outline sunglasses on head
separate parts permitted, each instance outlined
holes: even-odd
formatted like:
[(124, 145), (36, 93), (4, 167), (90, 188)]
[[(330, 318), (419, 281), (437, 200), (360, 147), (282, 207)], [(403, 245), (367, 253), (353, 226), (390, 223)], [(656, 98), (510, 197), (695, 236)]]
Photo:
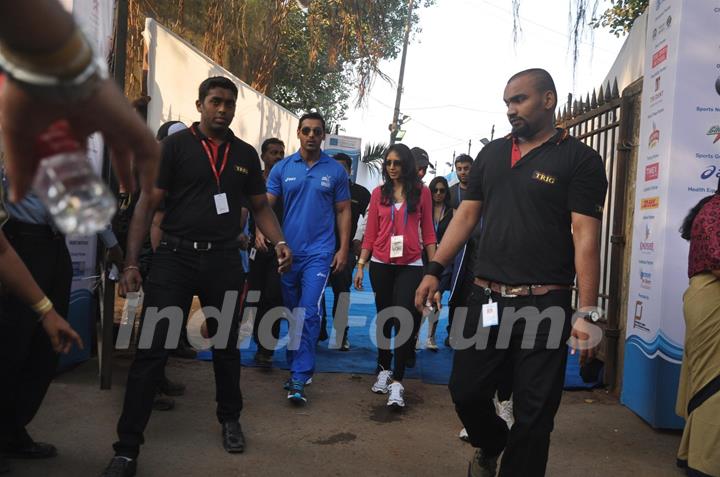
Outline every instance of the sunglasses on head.
[(385, 162), (385, 166), (392, 166), (401, 167), (402, 165), (401, 160), (386, 160)]
[(434, 193), (445, 193), (447, 189), (444, 187), (436, 187), (432, 189), (433, 194)]
[(313, 132), (315, 136), (319, 136), (323, 135), (324, 132), (322, 128), (303, 127), (300, 131), (305, 136), (309, 136), (311, 132)]

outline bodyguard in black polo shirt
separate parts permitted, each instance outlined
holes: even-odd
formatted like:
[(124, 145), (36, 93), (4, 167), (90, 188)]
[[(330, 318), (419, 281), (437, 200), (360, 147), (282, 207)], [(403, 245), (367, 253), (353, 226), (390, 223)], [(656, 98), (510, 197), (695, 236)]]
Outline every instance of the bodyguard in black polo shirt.
[[(555, 86), (549, 74), (539, 68), (514, 74), (505, 88), (504, 99), (512, 129), (511, 135), (488, 144), (478, 156), (472, 169), (467, 194), (454, 216), (417, 292), (416, 304), (421, 307), (429, 297), (437, 298), (438, 276), (470, 235), (482, 212), (483, 224), (475, 257), (475, 282), (469, 299), (464, 338), (476, 336), (489, 327), (487, 346), (474, 342), (469, 348), (456, 350), (449, 387), (459, 416), (466, 428), (472, 445), (478, 449), (470, 464), (468, 476), (494, 476), (499, 455), (504, 450), (500, 476), (544, 476), (554, 416), (560, 403), (567, 352), (566, 342), (572, 333), (574, 347), (589, 347), (589, 324), (582, 318), (571, 325), (571, 287), (577, 277), (581, 310), (597, 306), (599, 275), (599, 234), (607, 183), (603, 164), (597, 152), (554, 126), (553, 114), (557, 101)], [(512, 364), (515, 424), (509, 432), (504, 421), (496, 415), (492, 399), (508, 360)], [(511, 308), (517, 311), (530, 306), (535, 310), (535, 321), (529, 308), (522, 311), (529, 329), (539, 321), (537, 314), (559, 312), (561, 331), (549, 318), (541, 321), (529, 350), (524, 342), (525, 319), (514, 321)], [(510, 331), (509, 346), (498, 342), (498, 335)], [(581, 351), (581, 361), (593, 352), (590, 348)], [(597, 320), (597, 311), (587, 315)], [(492, 325), (496, 315), (500, 325)]]
[[(121, 293), (138, 290), (141, 280), (138, 268), (138, 255), (158, 204), (165, 199), (165, 213), (161, 226), (163, 237), (153, 256), (149, 275), (145, 287), (144, 313), (153, 308), (178, 307), (182, 310), (183, 326), (187, 319), (193, 296), (197, 294), (203, 307), (213, 307), (230, 317), (232, 323), (221, 323), (209, 318), (207, 325), (211, 336), (218, 332), (230, 335), (226, 342), (214, 343), (213, 362), (216, 384), (217, 417), (221, 425), (224, 449), (230, 453), (243, 452), (245, 444), (239, 421), (242, 404), (238, 342), (238, 296), (244, 281), (238, 238), (241, 233), (241, 209), (245, 200), (249, 203), (259, 228), (275, 246), (281, 272), (290, 264), (291, 256), (275, 216), (268, 205), (258, 155), (254, 148), (234, 136), (229, 127), (234, 115), (238, 89), (228, 78), (212, 77), (200, 83), (197, 108), (201, 115), (200, 122), (167, 138), (163, 144), (162, 160), (157, 185), (150, 196), (141, 195), (131, 222), (127, 250), (127, 261), (121, 281)], [(115, 455), (103, 476), (135, 476), (136, 461), (143, 438), (143, 432), (151, 414), (153, 398), (168, 357), (166, 346), (170, 320), (162, 319), (156, 325), (149, 349), (138, 349), (128, 376), (123, 411), (117, 426), (119, 439), (114, 445)], [(139, 343), (147, 339), (144, 329)]]

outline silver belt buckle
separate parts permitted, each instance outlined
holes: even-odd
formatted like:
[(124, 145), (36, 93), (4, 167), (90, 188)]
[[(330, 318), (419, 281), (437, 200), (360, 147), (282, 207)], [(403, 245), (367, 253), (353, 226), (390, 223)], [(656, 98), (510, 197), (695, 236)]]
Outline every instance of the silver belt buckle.
[[(506, 293), (506, 290), (509, 288), (505, 285), (501, 285), (500, 289), (500, 293), (502, 297), (509, 298), (511, 298), (519, 296), (520, 295)], [(516, 287), (509, 287), (512, 288), (518, 288)]]
[(197, 251), (208, 251), (212, 248), (212, 244), (210, 242), (206, 242), (207, 246), (206, 248), (200, 248), (199, 246), (199, 242), (193, 242), (193, 248)]

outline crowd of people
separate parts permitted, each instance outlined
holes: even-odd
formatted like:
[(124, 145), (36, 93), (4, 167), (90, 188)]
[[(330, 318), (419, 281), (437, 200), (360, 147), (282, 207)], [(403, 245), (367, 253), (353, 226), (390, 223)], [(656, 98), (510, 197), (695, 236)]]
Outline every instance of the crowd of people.
[[(146, 426), (160, 395), (183, 390), (164, 375), (169, 354), (179, 343), (195, 295), (206, 310), (218, 310), (203, 323), (204, 337), (211, 339), (220, 439), (227, 453), (242, 453), (247, 445), (240, 421), (243, 404), (240, 382), (239, 323), (243, 305), (257, 291), (253, 336), (258, 345), (255, 363), (270, 367), (280, 334), (280, 318), (288, 321), (286, 397), (294, 405), (307, 405), (317, 343), (327, 338), (324, 290), (330, 283), (337, 298), (353, 286), (362, 289), (367, 268), (376, 303), (377, 376), (370, 391), (388, 395), (387, 406), (404, 409), (404, 371), (414, 364), (420, 326), (428, 318), (427, 350), (436, 350), (437, 317), (443, 292), (450, 292), (447, 346), (455, 349), (449, 389), (464, 430), (460, 434), (476, 448), (466, 474), (474, 476), (521, 476), (544, 476), (555, 415), (559, 407), (569, 341), (583, 361), (593, 355), (592, 323), (598, 320), (599, 234), (608, 183), (600, 154), (554, 124), (557, 94), (552, 77), (543, 69), (524, 70), (510, 77), (503, 93), (512, 133), (487, 144), (475, 159), (463, 154), (454, 159), (459, 182), (452, 187), (441, 176), (424, 185), (429, 159), (425, 150), (394, 143), (383, 155), (382, 184), (370, 192), (350, 180), (351, 159), (345, 155), (328, 156), (321, 148), (327, 128), (318, 112), (305, 113), (298, 121), (299, 149), (287, 155), (282, 140), (268, 137), (258, 151), (231, 131), (238, 91), (230, 79), (212, 76), (199, 85), (196, 104), (200, 120), (192, 124), (168, 123), (154, 137), (118, 89), (70, 16), (54, 0), (29, 0), (0, 5), (0, 66), (7, 76), (0, 94), (0, 121), (5, 152), (2, 185), (9, 202), (0, 208), (0, 281), (5, 289), (0, 301), (0, 379), (6, 386), (0, 396), (0, 455), (16, 458), (51, 458), (58, 453), (53, 445), (33, 440), (26, 428), (40, 407), (62, 353), (84, 344), (66, 321), (72, 268), (64, 238), (29, 187), (41, 156), (33, 150), (35, 138), (58, 120), (65, 120), (79, 142), (95, 130), (104, 134), (124, 196), (121, 209), (129, 218), (125, 254), (111, 229), (100, 234), (112, 261), (121, 268), (120, 295), (144, 290), (142, 335), (129, 372), (113, 455), (103, 477), (134, 476)], [(716, 194), (700, 202), (687, 217), (681, 233), (690, 241), (690, 287), (685, 296), (687, 335), (677, 412), (688, 419), (678, 459), (691, 475), (714, 475), (720, 466), (713, 446), (717, 444), (718, 374), (718, 328), (718, 203)], [(349, 350), (346, 303), (336, 299), (331, 313), (339, 350)], [(159, 318), (157, 310), (179, 309), (181, 321)], [(250, 265), (247, 278), (239, 250), (248, 250)], [(560, 331), (543, 315), (560, 312)], [(572, 288), (577, 284), (578, 311), (571, 307)], [(11, 469), (0, 457), (0, 474)], [(530, 343), (526, 331), (535, 324)]]

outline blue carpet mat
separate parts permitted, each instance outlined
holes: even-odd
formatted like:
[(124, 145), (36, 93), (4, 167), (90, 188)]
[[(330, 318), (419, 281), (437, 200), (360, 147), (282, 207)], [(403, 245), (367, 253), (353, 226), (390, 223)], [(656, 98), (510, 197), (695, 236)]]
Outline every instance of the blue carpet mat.
[[(320, 343), (317, 348), (316, 372), (330, 372), (364, 374), (375, 374), (377, 355), (375, 343), (375, 317), (376, 313), (373, 294), (369, 279), (369, 274), (365, 274), (364, 291), (359, 291), (352, 288), (350, 302), (348, 338), (350, 342), (350, 350), (346, 352), (328, 348), (329, 343), (335, 343), (335, 337), (332, 325), (331, 312), (334, 298), (331, 287), (326, 289), (326, 308), (329, 312), (328, 325), (329, 340)], [(406, 378), (419, 379), (428, 384), (448, 384), (452, 362), (452, 349), (442, 346), (447, 335), (448, 293), (444, 294), (436, 335), (439, 350), (435, 352), (423, 349), (418, 351), (415, 368), (406, 370)], [(565, 388), (570, 389), (587, 388), (596, 387), (598, 383), (584, 383), (580, 377), (577, 355), (568, 355)], [(256, 347), (251, 337), (247, 337), (240, 343), (242, 366), (256, 366), (253, 359)], [(285, 359), (285, 346), (275, 351), (273, 366), (277, 368), (288, 369), (288, 365)], [(420, 343), (425, 343), (429, 326), (424, 322), (420, 334)], [(198, 360), (211, 360), (210, 350), (198, 352)], [(281, 328), (281, 338), (286, 335), (286, 322)]]

